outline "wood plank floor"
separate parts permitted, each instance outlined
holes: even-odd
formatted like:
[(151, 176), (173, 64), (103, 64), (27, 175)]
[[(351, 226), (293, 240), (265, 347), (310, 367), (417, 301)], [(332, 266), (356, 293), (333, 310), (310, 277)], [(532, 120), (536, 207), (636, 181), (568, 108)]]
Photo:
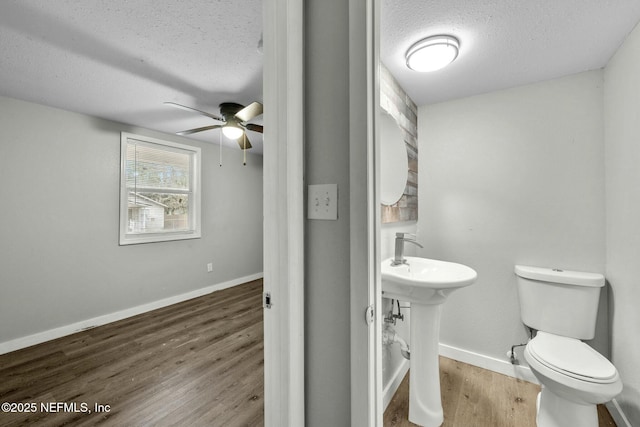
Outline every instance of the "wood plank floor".
[[(536, 427), (535, 419), (536, 411), (536, 398), (540, 389), (538, 385), (503, 375), (447, 358), (440, 357), (440, 376), (444, 418), (443, 427)], [(409, 375), (407, 374), (385, 412), (383, 422), (384, 427), (406, 427), (417, 425), (408, 421), (409, 383)], [(615, 427), (616, 425), (604, 405), (598, 405), (599, 427)]]
[[(0, 426), (226, 426), (263, 426), (263, 328), (261, 299), (262, 280), (252, 282), (18, 351), (0, 356), (0, 402), (35, 403), (38, 409), (30, 413), (0, 413)], [(539, 386), (441, 357), (441, 382), (444, 405), (445, 427), (535, 427), (535, 400)], [(414, 426), (408, 420), (408, 379), (407, 375), (384, 415), (384, 426)], [(607, 411), (599, 410), (600, 427), (615, 426)], [(57, 402), (75, 404), (77, 408), (51, 406), (46, 413), (41, 406)], [(109, 405), (109, 411), (95, 412), (95, 404)], [(83, 403), (91, 413), (84, 412)]]
[[(0, 402), (35, 403), (38, 409), (30, 413), (0, 413), (0, 426), (183, 426), (263, 426), (263, 316), (261, 300), (262, 281), (258, 280), (238, 286), (35, 346), (0, 356)], [(47, 413), (40, 405), (53, 402), (75, 403), (77, 408), (50, 406)], [(109, 405), (109, 412), (95, 412), (95, 404)]]

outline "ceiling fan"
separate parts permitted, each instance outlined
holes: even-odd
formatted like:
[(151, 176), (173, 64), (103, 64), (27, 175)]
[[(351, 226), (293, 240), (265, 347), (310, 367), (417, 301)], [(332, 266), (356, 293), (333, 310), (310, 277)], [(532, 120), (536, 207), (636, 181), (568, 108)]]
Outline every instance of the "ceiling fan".
[(250, 149), (252, 146), (246, 134), (246, 130), (263, 133), (263, 126), (247, 122), (263, 113), (263, 105), (258, 102), (254, 102), (246, 106), (231, 102), (224, 102), (219, 105), (221, 117), (194, 108), (171, 102), (163, 102), (167, 105), (185, 110), (194, 112), (224, 123), (220, 124), (206, 126), (183, 131), (176, 132), (177, 135), (188, 135), (199, 132), (215, 129), (221, 129), (224, 134), (229, 138), (237, 141), (241, 149)]

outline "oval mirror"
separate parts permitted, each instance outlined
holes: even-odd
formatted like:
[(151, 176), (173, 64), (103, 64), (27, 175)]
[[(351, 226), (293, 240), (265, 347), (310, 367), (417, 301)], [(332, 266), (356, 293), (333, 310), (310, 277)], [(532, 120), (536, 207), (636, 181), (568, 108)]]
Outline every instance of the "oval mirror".
[(408, 176), (408, 157), (404, 139), (395, 119), (383, 110), (379, 113), (380, 127), (380, 171), (381, 203), (387, 205), (393, 205), (401, 198), (404, 193)]

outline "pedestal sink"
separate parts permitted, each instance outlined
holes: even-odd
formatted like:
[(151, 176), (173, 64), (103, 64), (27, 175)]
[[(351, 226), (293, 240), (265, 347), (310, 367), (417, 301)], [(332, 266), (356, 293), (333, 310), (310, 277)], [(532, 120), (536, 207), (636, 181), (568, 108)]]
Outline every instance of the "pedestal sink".
[(382, 285), (383, 297), (411, 302), (410, 347), (411, 345), (409, 421), (425, 427), (439, 427), (443, 422), (443, 414), (440, 389), (438, 353), (441, 309), (449, 294), (459, 288), (468, 286), (475, 282), (477, 274), (473, 269), (461, 264), (416, 257), (405, 257), (406, 263), (393, 266), (393, 257), (382, 262)]

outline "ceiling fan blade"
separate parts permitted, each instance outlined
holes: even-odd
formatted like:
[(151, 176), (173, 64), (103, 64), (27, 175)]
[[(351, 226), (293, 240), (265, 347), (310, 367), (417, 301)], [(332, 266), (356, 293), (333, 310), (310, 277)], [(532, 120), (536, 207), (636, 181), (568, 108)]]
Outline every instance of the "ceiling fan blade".
[(190, 107), (175, 103), (171, 102), (164, 102), (165, 105), (168, 105), (177, 108), (189, 111), (196, 112), (203, 115), (219, 121), (224, 121), (224, 119), (209, 113)]
[[(252, 146), (250, 142), (248, 136), (247, 138), (246, 133), (244, 133), (241, 137), (237, 139), (237, 141), (241, 150), (247, 148), (245, 149), (249, 149), (253, 147)], [(246, 139), (246, 148), (245, 146), (245, 137)]]
[(245, 127), (245, 128), (251, 131), (262, 133), (263, 133), (263, 127), (264, 126), (250, 123), (243, 126)]
[(258, 102), (253, 102), (235, 114), (235, 115), (240, 121), (245, 122), (253, 118), (262, 114), (263, 112), (263, 105)]
[(224, 127), (221, 125), (212, 125), (208, 126), (182, 131), (176, 132), (177, 135), (182, 135), (182, 136), (204, 131)]

